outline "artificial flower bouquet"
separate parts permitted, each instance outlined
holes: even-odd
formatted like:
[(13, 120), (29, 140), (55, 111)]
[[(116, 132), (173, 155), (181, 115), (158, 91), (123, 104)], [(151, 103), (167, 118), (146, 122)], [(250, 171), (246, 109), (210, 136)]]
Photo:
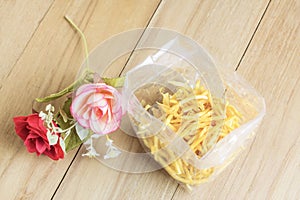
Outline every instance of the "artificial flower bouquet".
[[(106, 78), (101, 79), (97, 73), (87, 67), (79, 78), (69, 86), (61, 91), (43, 98), (36, 98), (36, 102), (42, 103), (46, 102), (50, 102), (67, 95), (67, 99), (61, 107), (57, 110), (50, 103), (46, 106), (45, 111), (38, 112), (33, 109), (33, 114), (26, 116), (22, 116), (14, 117), (15, 131), (23, 141), (29, 152), (34, 152), (38, 155), (44, 154), (55, 160), (62, 159), (66, 153), (84, 143), (88, 152), (82, 156), (96, 157), (98, 154), (93, 146), (93, 139), (97, 138), (101, 135), (105, 135), (114, 131), (119, 128), (122, 114), (121, 103), (121, 97), (119, 92), (116, 88), (124, 82), (123, 78), (116, 78), (112, 79)], [(116, 156), (118, 153), (117, 149), (113, 147), (112, 142), (107, 136), (107, 142), (108, 150), (112, 149), (116, 151), (108, 151), (107, 158), (111, 156)], [(86, 40), (80, 29), (74, 24), (70, 18), (66, 17), (66, 19), (81, 35), (87, 52)]]
[[(87, 82), (77, 88), (72, 97), (69, 97), (61, 108), (56, 113), (54, 107), (50, 104), (46, 105), (45, 112), (41, 111), (27, 116), (14, 117), (15, 129), (16, 133), (20, 136), (29, 152), (36, 152), (37, 155), (43, 154), (49, 156), (51, 159), (56, 160), (64, 158), (65, 153), (77, 147), (83, 143), (88, 144), (86, 155), (90, 157), (96, 156), (97, 153), (92, 145), (92, 139), (112, 132), (119, 128), (121, 118), (122, 114), (120, 94), (117, 89), (103, 82), (97, 82), (89, 80), (86, 75), (83, 82)], [(41, 98), (35, 99), (39, 102), (46, 102), (58, 98), (62, 95), (58, 93), (45, 98)], [(74, 91), (70, 88), (67, 93), (66, 94)], [(95, 74), (90, 73), (89, 76), (93, 76)]]
[[(135, 165), (144, 166), (138, 172), (147, 172), (162, 168), (172, 177), (181, 184), (190, 189), (205, 182), (211, 180), (227, 166), (246, 145), (253, 140), (257, 128), (265, 113), (264, 99), (245, 81), (235, 73), (217, 69), (208, 53), (194, 41), (175, 32), (159, 29), (149, 29), (143, 32), (143, 37), (135, 49), (151, 48), (155, 49), (154, 53), (149, 53), (145, 59), (126, 73), (124, 77), (108, 78), (102, 78), (102, 74), (90, 69), (88, 64), (89, 60), (99, 61), (98, 55), (94, 53), (88, 55), (84, 35), (80, 30), (68, 17), (67, 19), (81, 35), (85, 45), (87, 67), (76, 81), (64, 90), (43, 98), (37, 98), (36, 102), (48, 102), (67, 96), (65, 103), (57, 110), (50, 104), (46, 106), (45, 111), (36, 112), (27, 116), (14, 117), (16, 132), (24, 142), (29, 152), (34, 152), (38, 155), (44, 154), (55, 160), (62, 159), (67, 152), (83, 144), (87, 150), (84, 156), (95, 157), (101, 157), (100, 161), (115, 159), (117, 162), (107, 162), (112, 168), (124, 171), (137, 173), (136, 169), (131, 168), (119, 163), (117, 159), (128, 161), (141, 161)], [(138, 157), (137, 153), (131, 154), (116, 147), (108, 136), (119, 128), (126, 130), (121, 123), (126, 118), (130, 120), (125, 126), (131, 126), (132, 131), (129, 135), (138, 138), (144, 149), (147, 159)], [(136, 38), (136, 32), (132, 31), (127, 34), (113, 37), (114, 42), (100, 47), (99, 52), (106, 52), (109, 59), (116, 52), (123, 54), (120, 42), (125, 46), (131, 36)], [(105, 138), (106, 154), (97, 153), (97, 143), (93, 142), (98, 138)], [(159, 164), (151, 169), (149, 158)], [(111, 46), (111, 53), (105, 46)], [(101, 63), (106, 66), (105, 59)]]

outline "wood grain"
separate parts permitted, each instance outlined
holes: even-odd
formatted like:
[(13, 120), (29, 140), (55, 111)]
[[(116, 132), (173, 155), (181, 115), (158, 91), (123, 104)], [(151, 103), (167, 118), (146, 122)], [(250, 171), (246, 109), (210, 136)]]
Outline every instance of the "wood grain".
[(18, 0), (16, 1), (2, 1), (0, 5), (0, 25), (0, 56), (1, 60), (0, 63), (0, 85), (2, 79), (8, 74), (23, 52), (31, 38), (53, 2), (53, 0), (39, 1)]
[[(300, 1), (272, 1), (238, 69), (239, 74), (243, 75), (265, 97), (267, 108), (267, 113), (256, 138), (249, 152), (241, 159), (227, 170), (215, 181), (204, 188), (201, 193), (200, 197), (204, 199), (300, 199), (300, 141), (299, 133), (300, 91), (300, 71), (299, 67), (300, 59), (299, 55), (300, 49), (300, 29), (298, 16), (300, 12)], [(186, 196), (183, 190), (179, 190), (174, 197), (174, 199), (182, 199)], [(197, 197), (193, 196), (190, 199)]]
[[(34, 27), (28, 28), (34, 34), (23, 51), (22, 55), (14, 61), (4, 61), (10, 63), (14, 63), (9, 72), (2, 81), (0, 106), (1, 114), (1, 125), (6, 128), (1, 130), (0, 153), (1, 166), (0, 169), (0, 193), (1, 199), (50, 199), (54, 193), (73, 158), (76, 152), (75, 150), (67, 155), (63, 162), (55, 162), (46, 157), (37, 157), (32, 154), (28, 154), (20, 139), (15, 135), (12, 121), (12, 117), (18, 115), (27, 115), (31, 110), (32, 101), (35, 97), (43, 96), (56, 91), (65, 87), (73, 81), (84, 56), (80, 39), (78, 35), (63, 18), (67, 13), (84, 31), (87, 35), (90, 48), (93, 48), (97, 44), (113, 34), (129, 29), (145, 26), (157, 5), (159, 1), (128, 1), (120, 3), (119, 1), (88, 1), (82, 0), (70, 2), (57, 0), (53, 4), (39, 25), (34, 33)], [(14, 53), (15, 47), (11, 46), (9, 50)], [(19, 33), (15, 33), (10, 36), (10, 40)], [(16, 19), (16, 24), (21, 23)], [(42, 108), (42, 106), (36, 106), (36, 108)], [(16, 7), (23, 6), (21, 4)]]
[[(300, 8), (300, 2), (296, 0), (290, 1), (273, 1), (260, 26), (238, 71), (246, 77), (262, 94), (265, 97), (267, 106), (267, 114), (262, 125), (261, 131), (252, 147), (252, 150), (246, 159), (243, 172), (249, 171), (247, 181), (243, 181), (243, 187), (248, 190), (238, 190), (240, 195), (244, 195), (251, 199), (254, 197), (264, 199), (300, 199), (300, 137), (299, 133), (300, 123), (299, 115), (300, 109), (300, 70), (299, 66), (300, 60), (300, 22), (299, 18)], [(237, 176), (239, 180), (247, 174), (242, 173)], [(237, 181), (232, 187), (239, 183)]]
[(187, 3), (183, 0), (176, 1), (164, 1), (160, 7), (156, 15), (151, 22), (149, 26), (168, 28), (179, 32), (194, 39), (210, 53), (214, 59), (217, 66), (222, 67), (226, 67), (230, 69), (235, 69), (241, 58), (263, 14), (268, 4), (269, 0), (253, 1), (239, 1), (231, 0), (219, 1), (215, 0), (209, 1), (203, 1), (191, 0)]
[[(198, 1), (144, 0), (116, 1), (79, 0), (73, 1), (48, 0), (42, 1), (0, 1), (0, 110), (1, 114), (0, 119), (2, 130), (0, 134), (0, 199), (86, 199), (300, 199), (300, 146), (299, 131), (300, 71), (299, 67), (300, 37), (299, 22), (300, 4), (299, 0), (270, 1), (266, 0), (243, 1), (225, 0)], [(27, 115), (31, 110), (32, 100), (38, 96), (43, 96), (63, 88), (73, 81), (84, 58), (81, 41), (78, 35), (63, 18), (65, 14), (69, 15), (84, 32), (87, 37), (89, 49), (93, 49), (99, 43), (115, 34), (134, 28), (161, 27), (178, 31), (196, 40), (212, 54), (218, 66), (233, 70), (238, 67), (238, 72), (251, 82), (266, 99), (267, 114), (253, 144), (214, 181), (203, 186), (195, 193), (188, 193), (162, 170), (145, 174), (130, 174), (113, 170), (96, 161), (80, 156), (85, 152), (84, 148), (69, 153), (63, 161), (55, 162), (44, 156), (38, 157), (27, 152), (21, 140), (15, 135), (11, 118), (16, 115)], [(128, 54), (126, 54), (105, 73), (109, 76), (117, 76), (125, 66), (124, 72), (130, 69), (141, 57), (135, 53), (127, 64)], [(121, 136), (115, 141), (132, 151), (141, 151), (140, 147), (136, 141), (118, 131)], [(33, 105), (40, 110), (45, 105)]]

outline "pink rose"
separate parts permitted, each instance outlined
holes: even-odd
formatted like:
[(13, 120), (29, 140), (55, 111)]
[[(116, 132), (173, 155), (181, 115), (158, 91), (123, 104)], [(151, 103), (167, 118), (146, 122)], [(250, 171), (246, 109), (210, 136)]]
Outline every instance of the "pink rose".
[(119, 92), (114, 88), (103, 83), (96, 83), (92, 84), (86, 84), (79, 87), (75, 94), (75, 96), (71, 105), (71, 112), (72, 116), (76, 119), (81, 126), (87, 128), (91, 129), (94, 133), (103, 134), (107, 134), (112, 132), (119, 128), (120, 123), (122, 114), (121, 103), (121, 97)]
[(33, 115), (15, 117), (13, 118), (15, 125), (15, 130), (16, 132), (24, 142), (25, 145), (30, 153), (35, 152), (39, 156), (40, 154), (44, 154), (51, 158), (51, 159), (56, 160), (64, 158), (64, 153), (59, 143), (58, 141), (58, 143), (54, 145), (50, 145), (47, 136), (47, 130), (44, 125), (44, 121), (40, 118), (38, 114), (31, 114)]

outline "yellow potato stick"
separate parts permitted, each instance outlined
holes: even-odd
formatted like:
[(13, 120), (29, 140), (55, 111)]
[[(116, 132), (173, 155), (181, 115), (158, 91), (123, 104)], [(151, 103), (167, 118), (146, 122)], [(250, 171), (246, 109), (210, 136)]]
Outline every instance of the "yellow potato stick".
[[(218, 99), (212, 99), (210, 92), (203, 87), (200, 81), (197, 81), (194, 88), (192, 88), (185, 83), (174, 81), (169, 82), (178, 88), (175, 93), (168, 92), (164, 87), (159, 89), (162, 99), (156, 103), (163, 114), (162, 115), (164, 124), (168, 127), (176, 134), (184, 139), (199, 159), (220, 140), (225, 137), (233, 130), (239, 127), (242, 116), (235, 107), (228, 102), (222, 103), (222, 101)], [(167, 144), (162, 143), (158, 137), (154, 136), (153, 137), (143, 138), (142, 139), (144, 143), (150, 150), (153, 155), (155, 160), (162, 165), (169, 175), (181, 183), (186, 184), (187, 187), (191, 189), (191, 186), (198, 185), (207, 181), (214, 172), (214, 168), (199, 169), (186, 161), (183, 157), (176, 158), (176, 154), (168, 149), (155, 153)], [(146, 110), (152, 109), (153, 105), (146, 104), (149, 102), (143, 102), (143, 105)], [(173, 161), (167, 165), (168, 162), (173, 159)], [(211, 105), (213, 101), (215, 105)]]
[(158, 138), (154, 136), (154, 144), (156, 151), (158, 148)]
[(175, 103), (175, 105), (179, 103), (178, 102), (176, 99), (172, 98), (170, 101), (170, 103), (174, 105)]
[(198, 145), (202, 145), (201, 144), (204, 140), (206, 136), (207, 135), (204, 135), (202, 136), (198, 138), (196, 138), (198, 139), (194, 141), (190, 146), (192, 150), (195, 150)]
[(182, 172), (179, 166), (179, 162), (177, 160), (176, 162), (175, 160), (174, 165), (176, 169), (176, 173), (178, 174), (182, 174)]
[(186, 178), (190, 181), (192, 181), (192, 177), (189, 171), (189, 170), (188, 166), (184, 168)]
[(166, 105), (170, 105), (170, 104), (169, 97), (170, 99), (169, 93), (165, 93), (164, 95), (162, 92), (163, 98), (163, 104)]
[(145, 110), (147, 110), (151, 108), (152, 106), (151, 107), (148, 103), (145, 107)]
[(165, 123), (167, 125), (169, 125), (173, 117), (173, 115), (169, 115), (166, 120)]

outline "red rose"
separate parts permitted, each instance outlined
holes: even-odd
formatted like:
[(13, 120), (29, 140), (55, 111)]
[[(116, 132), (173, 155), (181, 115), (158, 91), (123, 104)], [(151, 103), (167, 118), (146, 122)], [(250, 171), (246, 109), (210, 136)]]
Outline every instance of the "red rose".
[(34, 113), (36, 114), (33, 114), (28, 116), (24, 116), (14, 117), (15, 129), (16, 132), (21, 138), (24, 142), (24, 144), (29, 152), (36, 152), (37, 155), (44, 154), (54, 160), (57, 160), (61, 158), (64, 158), (64, 153), (58, 141), (57, 144), (53, 145), (49, 145), (49, 142), (47, 136), (47, 130), (42, 119), (40, 118), (38, 114)]

